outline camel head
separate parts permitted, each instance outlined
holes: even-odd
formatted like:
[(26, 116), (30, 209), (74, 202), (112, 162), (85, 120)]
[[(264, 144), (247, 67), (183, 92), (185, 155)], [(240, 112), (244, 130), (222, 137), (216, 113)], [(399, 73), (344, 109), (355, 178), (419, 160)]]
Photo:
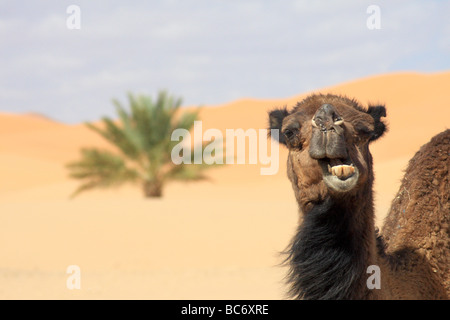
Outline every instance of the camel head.
[(334, 95), (312, 95), (297, 104), (290, 112), (285, 108), (272, 110), (269, 114), (270, 129), (279, 129), (278, 141), (289, 149), (288, 164), (288, 175), (293, 185), (297, 198), (301, 205), (322, 200), (328, 195), (335, 197), (341, 197), (347, 194), (353, 194), (369, 180), (373, 179), (372, 168), (372, 159), (368, 147), (371, 142), (376, 140), (384, 134), (386, 127), (380, 118), (386, 116), (385, 106), (369, 106), (367, 110), (362, 107), (354, 100)]

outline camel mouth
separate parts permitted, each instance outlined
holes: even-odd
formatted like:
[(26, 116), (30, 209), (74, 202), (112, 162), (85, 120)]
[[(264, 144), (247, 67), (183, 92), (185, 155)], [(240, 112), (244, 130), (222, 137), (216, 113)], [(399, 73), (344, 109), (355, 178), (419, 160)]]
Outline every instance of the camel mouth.
[(338, 192), (347, 192), (353, 189), (356, 185), (358, 181), (359, 175), (359, 171), (357, 167), (352, 163), (350, 159), (335, 159), (326, 158), (318, 160), (322, 170), (323, 175), (323, 179), (326, 185), (331, 189)]

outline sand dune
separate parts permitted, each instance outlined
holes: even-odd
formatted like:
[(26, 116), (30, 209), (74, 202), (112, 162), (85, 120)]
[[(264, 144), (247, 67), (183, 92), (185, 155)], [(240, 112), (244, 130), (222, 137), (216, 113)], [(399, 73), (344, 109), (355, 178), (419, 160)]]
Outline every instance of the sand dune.
[[(284, 297), (283, 277), (285, 270), (277, 265), (283, 260), (278, 253), (285, 248), (296, 226), (297, 210), (292, 190), (285, 173), (286, 150), (280, 150), (280, 169), (275, 176), (263, 176), (258, 173), (262, 165), (230, 165), (210, 170), (210, 180), (197, 183), (172, 183), (167, 186), (164, 199), (152, 200), (144, 199), (137, 187), (129, 186), (113, 190), (96, 190), (73, 200), (67, 199), (78, 183), (68, 179), (64, 164), (78, 158), (80, 148), (86, 146), (110, 148), (101, 138), (82, 125), (65, 125), (34, 114), (21, 115), (0, 113), (0, 299), (31, 298), (95, 299), (108, 298), (177, 299), (278, 299)], [(450, 126), (450, 109), (450, 72), (431, 74), (403, 73), (376, 76), (318, 90), (348, 95), (363, 103), (384, 103), (388, 111), (389, 133), (370, 147), (375, 160), (377, 223), (380, 224), (399, 185), (402, 171), (415, 152), (434, 135)], [(276, 106), (292, 106), (308, 94), (293, 97), (269, 100), (243, 99), (219, 106), (202, 108), (203, 129), (252, 129), (266, 128), (268, 110)], [(66, 267), (77, 264), (81, 270), (81, 290), (69, 290), (66, 286)]]

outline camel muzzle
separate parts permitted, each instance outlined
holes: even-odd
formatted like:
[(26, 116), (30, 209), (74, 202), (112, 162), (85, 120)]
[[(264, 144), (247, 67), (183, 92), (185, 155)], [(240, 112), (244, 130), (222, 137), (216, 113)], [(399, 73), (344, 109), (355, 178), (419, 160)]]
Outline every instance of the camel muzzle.
[(314, 159), (318, 160), (319, 164), (322, 169), (324, 182), (330, 188), (338, 192), (347, 192), (351, 190), (356, 186), (359, 176), (359, 172), (352, 162), (350, 158), (347, 150), (344, 132), (344, 119), (331, 104), (323, 104), (316, 112), (311, 122), (312, 126), (312, 131), (311, 140), (309, 148), (309, 155)]
[(344, 130), (344, 120), (333, 106), (329, 104), (324, 104), (316, 112), (311, 122), (312, 124), (312, 134), (309, 152), (311, 157), (318, 160), (326, 158), (333, 159), (348, 159), (348, 153), (345, 143)]

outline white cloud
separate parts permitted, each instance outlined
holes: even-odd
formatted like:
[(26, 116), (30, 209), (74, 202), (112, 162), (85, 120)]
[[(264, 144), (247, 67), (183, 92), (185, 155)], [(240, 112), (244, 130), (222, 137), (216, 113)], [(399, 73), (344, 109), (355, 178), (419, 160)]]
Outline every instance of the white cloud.
[(57, 14), (54, 13), (44, 17), (44, 18), (37, 22), (32, 25), (29, 22), (28, 26), (30, 35), (34, 38), (47, 39), (57, 37), (62, 37), (66, 34), (68, 30), (66, 24), (66, 17), (63, 13)]
[(73, 82), (73, 86), (80, 89), (84, 89), (95, 90), (100, 88), (104, 88), (122, 86), (126, 86), (131, 84), (135, 85), (144, 79), (145, 75), (145, 72), (139, 71), (115, 71), (104, 70), (94, 74), (89, 74), (81, 76), (78, 81)]

